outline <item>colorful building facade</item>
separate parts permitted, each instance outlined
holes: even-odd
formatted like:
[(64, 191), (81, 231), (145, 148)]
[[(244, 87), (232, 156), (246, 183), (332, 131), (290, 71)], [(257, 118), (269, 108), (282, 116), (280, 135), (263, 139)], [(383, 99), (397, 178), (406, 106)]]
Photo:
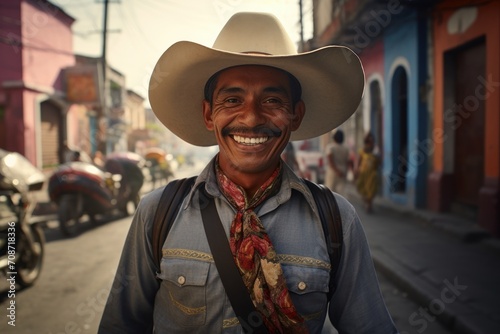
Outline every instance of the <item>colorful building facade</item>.
[(434, 90), (434, 111), (431, 136), (434, 152), (431, 171), (428, 178), (428, 207), (432, 210), (442, 212), (455, 212), (476, 220), (482, 226), (496, 236), (500, 236), (499, 195), (500, 153), (500, 26), (500, 1), (441, 1), (434, 9), (432, 22), (434, 55), (433, 64), (435, 71), (433, 86)]
[[(362, 104), (357, 113), (362, 113), (363, 127), (356, 130), (363, 133), (347, 133), (347, 135), (354, 138), (356, 151), (361, 148), (363, 135), (370, 131), (376, 138), (377, 152), (381, 158), (380, 181), (380, 194), (395, 203), (411, 208), (422, 208), (426, 206), (426, 182), (428, 167), (428, 156), (421, 148), (427, 137), (429, 115), (427, 90), (428, 68), (427, 20), (421, 7), (408, 7), (398, 1), (378, 2), (356, 0), (358, 1), (329, 1), (333, 19), (329, 24), (317, 13), (321, 28), (311, 45), (318, 47), (331, 44), (345, 45), (351, 48), (359, 55), (365, 70), (366, 85)], [(317, 1), (317, 6), (325, 8), (328, 1)]]
[[(494, 235), (500, 236), (499, 194), (500, 156), (500, 1), (396, 1), (375, 2), (359, 0), (343, 1), (317, 0), (314, 9), (323, 8), (322, 14), (315, 11), (316, 28), (314, 40), (307, 43), (315, 47), (333, 44), (347, 45), (358, 53), (365, 67), (366, 87), (362, 106), (364, 130), (373, 132), (378, 141), (382, 160), (382, 196), (398, 204), (411, 208), (420, 208), (457, 215), (476, 222)], [(350, 135), (359, 138), (358, 134)]]

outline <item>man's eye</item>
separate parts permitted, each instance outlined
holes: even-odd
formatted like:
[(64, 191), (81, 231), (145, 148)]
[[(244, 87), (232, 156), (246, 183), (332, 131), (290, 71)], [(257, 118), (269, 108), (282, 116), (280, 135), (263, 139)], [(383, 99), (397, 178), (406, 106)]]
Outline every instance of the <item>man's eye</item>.
[(227, 103), (231, 103), (232, 104), (237, 103), (240, 101), (236, 98), (228, 98), (224, 100), (226, 104)]
[(280, 100), (276, 98), (269, 98), (265, 100), (264, 103), (269, 104), (276, 104), (281, 103), (281, 100)]

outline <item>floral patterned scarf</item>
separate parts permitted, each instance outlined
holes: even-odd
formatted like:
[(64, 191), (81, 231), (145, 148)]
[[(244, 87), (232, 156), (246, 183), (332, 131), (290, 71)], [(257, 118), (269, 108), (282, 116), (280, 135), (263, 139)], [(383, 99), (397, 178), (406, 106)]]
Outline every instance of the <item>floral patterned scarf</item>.
[(244, 189), (232, 182), (220, 169), (216, 164), (218, 184), (222, 192), (237, 212), (230, 229), (230, 247), (245, 284), (257, 310), (263, 317), (265, 325), (270, 333), (308, 333), (303, 319), (295, 309), (288, 291), (282, 269), (273, 246), (259, 218), (253, 210), (280, 186), (281, 180), (281, 166), (277, 168), (268, 180), (262, 185), (251, 199), (247, 198)]

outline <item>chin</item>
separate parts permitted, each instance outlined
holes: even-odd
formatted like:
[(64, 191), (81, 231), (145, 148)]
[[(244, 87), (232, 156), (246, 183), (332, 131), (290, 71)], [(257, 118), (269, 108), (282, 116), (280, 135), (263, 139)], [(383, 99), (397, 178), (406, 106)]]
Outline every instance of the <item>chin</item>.
[(249, 174), (254, 174), (264, 172), (276, 168), (277, 164), (272, 164), (267, 160), (260, 163), (255, 161), (255, 159), (251, 159), (249, 160), (245, 159), (239, 161), (235, 164), (235, 168), (239, 170), (241, 172)]

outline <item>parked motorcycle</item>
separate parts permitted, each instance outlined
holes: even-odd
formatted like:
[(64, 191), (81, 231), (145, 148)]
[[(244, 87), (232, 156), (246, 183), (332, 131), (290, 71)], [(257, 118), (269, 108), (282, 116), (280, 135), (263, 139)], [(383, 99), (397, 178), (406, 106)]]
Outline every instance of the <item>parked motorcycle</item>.
[(67, 236), (73, 236), (77, 234), (81, 220), (86, 215), (91, 223), (95, 223), (99, 215), (114, 215), (119, 213), (128, 216), (134, 212), (139, 200), (139, 192), (143, 184), (143, 175), (138, 162), (123, 158), (109, 157), (103, 171), (91, 163), (76, 161), (61, 165), (52, 175), (49, 180), (48, 190), (51, 201), (57, 204), (59, 225), (62, 233)]
[(7, 151), (0, 149), (0, 268), (7, 276), (7, 280), (11, 286), (16, 283), (23, 287), (31, 286), (38, 278), (41, 273), (44, 255), (45, 243), (44, 231), (39, 224), (31, 221), (32, 214), (36, 204), (32, 191), (41, 190), (46, 180), (44, 174), (19, 153)]

